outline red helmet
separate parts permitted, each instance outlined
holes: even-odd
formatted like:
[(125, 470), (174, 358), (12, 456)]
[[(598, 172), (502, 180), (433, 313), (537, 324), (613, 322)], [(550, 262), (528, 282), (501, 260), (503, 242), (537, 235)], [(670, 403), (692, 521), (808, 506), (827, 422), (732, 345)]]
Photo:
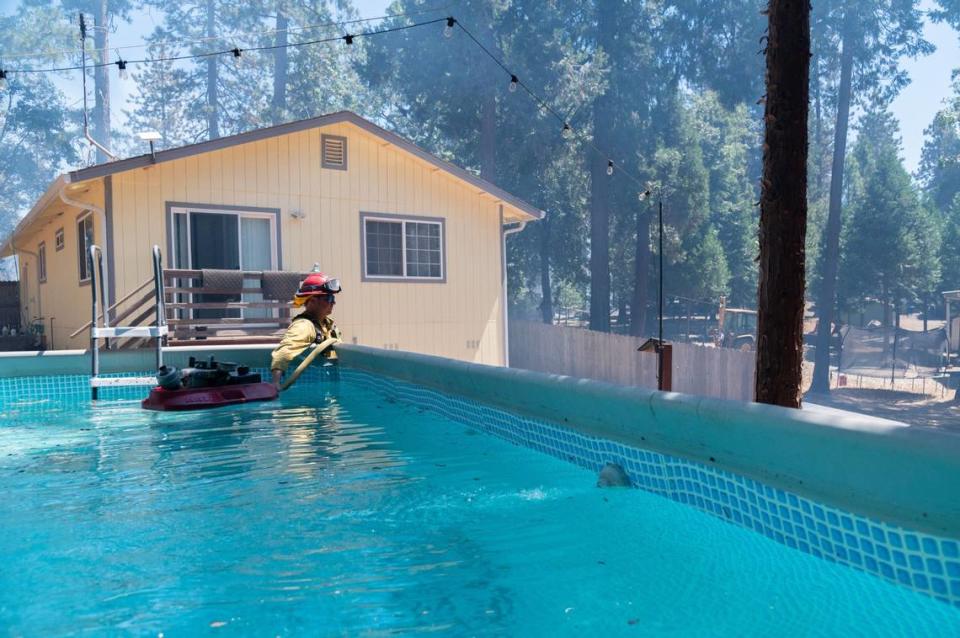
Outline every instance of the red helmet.
[(308, 297), (319, 295), (338, 294), (341, 290), (339, 279), (331, 278), (322, 273), (311, 273), (300, 283), (299, 287), (294, 296), (294, 304), (298, 306), (302, 305)]

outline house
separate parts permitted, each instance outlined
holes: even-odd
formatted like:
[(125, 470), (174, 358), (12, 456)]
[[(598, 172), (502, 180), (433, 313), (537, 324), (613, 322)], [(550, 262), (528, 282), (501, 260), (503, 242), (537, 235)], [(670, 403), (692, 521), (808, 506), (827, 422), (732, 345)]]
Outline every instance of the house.
[(491, 364), (507, 363), (504, 231), (544, 217), (544, 213), (490, 183), (427, 152), (351, 112), (341, 112), (76, 170), (57, 177), (0, 248), (0, 256), (18, 256), (23, 315), (28, 323), (42, 323), (55, 348), (86, 348), (90, 339), (82, 328), (91, 317), (90, 266), (84, 256), (93, 242), (104, 250), (107, 287), (112, 301), (127, 297), (152, 276), (152, 245), (161, 246), (166, 268), (309, 271), (317, 262), (323, 271), (340, 278), (343, 289), (334, 315), (348, 341), (378, 347), (405, 350)]

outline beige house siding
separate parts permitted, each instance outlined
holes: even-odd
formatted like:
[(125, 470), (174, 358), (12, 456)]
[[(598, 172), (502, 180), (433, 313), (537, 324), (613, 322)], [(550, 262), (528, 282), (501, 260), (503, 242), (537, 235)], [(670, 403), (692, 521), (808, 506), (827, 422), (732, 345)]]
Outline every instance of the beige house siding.
[[(48, 344), (57, 349), (84, 347), (88, 343), (86, 335), (74, 340), (68, 336), (89, 320), (91, 313), (91, 294), (89, 285), (80, 283), (77, 221), (86, 212), (58, 201), (50, 206), (50, 211), (28, 236), (19, 238), (16, 243), (20, 260), (22, 319), (27, 327), (38, 317), (42, 317)], [(103, 199), (102, 183), (97, 181), (86, 184), (83, 189), (70, 195), (74, 199), (102, 207)], [(47, 281), (40, 284), (38, 275), (37, 250), (40, 242), (45, 242)], [(102, 218), (91, 209), (96, 244), (103, 246), (106, 242)], [(64, 248), (56, 251), (55, 234), (61, 227), (64, 233)]]
[[(114, 298), (121, 297), (152, 276), (151, 246), (158, 243), (164, 251), (165, 265), (170, 265), (167, 231), (168, 205), (280, 209), (280, 264), (284, 270), (308, 270), (318, 261), (325, 272), (340, 277), (344, 288), (334, 315), (349, 341), (491, 364), (504, 364), (504, 339), (501, 280), (500, 201), (474, 186), (350, 123), (337, 124), (281, 135), (112, 175), (112, 199), (106, 204), (112, 220)], [(440, 283), (362, 281), (360, 213), (444, 218), (446, 282)], [(54, 344), (58, 347), (85, 347), (85, 333), (70, 342), (64, 337), (89, 319), (89, 288), (76, 285), (76, 230), (72, 221), (65, 226), (67, 248), (48, 263), (48, 289), (64, 289), (65, 306), (51, 302), (59, 324)], [(321, 134), (343, 136), (348, 140), (348, 170), (322, 169)], [(52, 248), (55, 223), (43, 228), (49, 259), (54, 258)], [(99, 222), (95, 227), (99, 244), (105, 245)], [(42, 237), (35, 237), (27, 248), (33, 250)], [(302, 219), (291, 216), (292, 210), (300, 210)]]

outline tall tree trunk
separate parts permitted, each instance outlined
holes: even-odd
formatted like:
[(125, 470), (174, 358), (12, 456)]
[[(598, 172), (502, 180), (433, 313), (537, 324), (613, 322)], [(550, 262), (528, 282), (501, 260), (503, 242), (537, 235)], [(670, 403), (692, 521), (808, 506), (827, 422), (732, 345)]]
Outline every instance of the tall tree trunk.
[(490, 90), (482, 97), (479, 150), (482, 178), (492, 183), (496, 184), (496, 100), (494, 92)]
[[(590, 269), (591, 273), (590, 290), (590, 329), (607, 332), (610, 328), (610, 225), (609, 194), (611, 177), (606, 174), (608, 159), (594, 152), (588, 151), (591, 182), (590, 203)], [(612, 137), (610, 130), (614, 120), (613, 111), (613, 85), (597, 98), (593, 106), (593, 135), (597, 146), (609, 153)], [(602, 7), (597, 12), (597, 45), (607, 52), (613, 52), (618, 29), (616, 10), (612, 3), (601, 3), (611, 5)]]
[(646, 303), (648, 292), (648, 274), (651, 256), (649, 238), (651, 218), (647, 211), (641, 209), (647, 207), (640, 207), (636, 217), (636, 241), (635, 268), (631, 314), (630, 335), (635, 336), (643, 336), (645, 330), (646, 314)]
[(542, 296), (542, 302), (540, 306), (541, 314), (543, 322), (547, 324), (552, 324), (554, 312), (553, 306), (550, 269), (550, 249), (551, 245), (550, 220), (548, 217), (537, 224), (540, 229), (540, 245), (539, 249)]
[(821, 56), (817, 55), (815, 59), (814, 70), (815, 76), (813, 81), (815, 94), (815, 126), (814, 130), (816, 154), (815, 159), (816, 166), (815, 169), (816, 188), (818, 197), (822, 191), (824, 176), (824, 168), (821, 155), (822, 151), (822, 105), (820, 72)]
[(764, 163), (761, 197), (759, 285), (758, 290), (758, 336), (755, 395), (757, 402), (800, 408), (803, 350), (802, 335), (805, 283), (805, 255), (810, 43), (809, 4), (807, 0), (770, 0), (768, 7), (768, 43), (766, 53), (766, 87)]
[(853, 47), (853, 30), (849, 25), (850, 19), (845, 19), (845, 24), (841, 58), (841, 75), (838, 99), (837, 121), (834, 136), (834, 149), (832, 166), (828, 220), (824, 238), (823, 269), (817, 303), (819, 322), (816, 342), (815, 365), (810, 392), (829, 392), (830, 344), (836, 301), (836, 289), (839, 259), (839, 246), (841, 230), (841, 211), (843, 187), (845, 152), (852, 87)]
[(286, 0), (276, 0), (276, 28), (277, 32), (275, 43), (277, 47), (274, 51), (274, 63), (273, 94), (271, 103), (272, 119), (274, 125), (284, 122), (286, 111), (286, 92), (288, 68), (289, 63), (287, 51), (288, 36), (287, 31), (289, 21), (286, 11)]
[[(206, 96), (208, 139), (215, 139), (220, 137), (219, 124), (219, 110), (217, 89), (218, 81), (218, 56), (208, 56), (207, 61), (207, 87)], [(207, 37), (216, 37), (216, 9), (215, 0), (206, 0), (206, 29)]]
[[(111, 150), (110, 93), (110, 78), (108, 66), (99, 66), (94, 69), (94, 89), (95, 101), (92, 121), (93, 135), (97, 142)], [(98, 53), (95, 59), (100, 65), (109, 60), (108, 45), (108, 37), (109, 19), (108, 0), (98, 0), (95, 19), (94, 42)], [(108, 158), (106, 154), (98, 148), (96, 154), (98, 163), (106, 162)]]

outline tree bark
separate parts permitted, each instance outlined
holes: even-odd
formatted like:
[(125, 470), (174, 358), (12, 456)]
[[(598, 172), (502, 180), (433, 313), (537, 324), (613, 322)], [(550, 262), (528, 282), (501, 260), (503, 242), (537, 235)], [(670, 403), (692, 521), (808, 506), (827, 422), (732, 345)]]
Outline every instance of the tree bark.
[[(207, 75), (206, 98), (208, 133), (208, 139), (215, 139), (220, 137), (219, 124), (219, 111), (217, 87), (218, 83), (218, 56), (208, 56), (207, 61)], [(216, 11), (215, 0), (206, 0), (206, 27), (207, 37), (216, 37)]]
[[(95, 102), (92, 117), (93, 136), (96, 141), (109, 149), (111, 148), (110, 86), (109, 66), (99, 66), (94, 69), (94, 88)], [(109, 59), (108, 40), (109, 17), (108, 0), (99, 0), (97, 4), (97, 12), (95, 18), (94, 41), (98, 56), (94, 58), (100, 65)], [(101, 149), (97, 148), (96, 155), (97, 163), (107, 162), (108, 157)]]
[(824, 240), (823, 269), (817, 303), (819, 322), (816, 343), (814, 372), (810, 392), (829, 393), (830, 344), (836, 303), (836, 289), (839, 259), (839, 246), (842, 220), (841, 215), (845, 152), (852, 88), (853, 46), (853, 31), (847, 19), (845, 23), (841, 57), (841, 75), (838, 99), (837, 121), (834, 136), (834, 148), (831, 177), (829, 211)]
[(648, 294), (648, 274), (651, 255), (649, 240), (650, 226), (650, 216), (644, 206), (639, 209), (636, 218), (636, 245), (634, 283), (631, 307), (631, 314), (630, 335), (635, 336), (643, 336), (645, 331), (646, 314), (646, 302)]
[(273, 124), (279, 124), (284, 121), (286, 113), (286, 89), (289, 61), (286, 47), (288, 40), (287, 30), (289, 21), (286, 12), (286, 5), (285, 0), (276, 0), (276, 28), (277, 32), (275, 42), (277, 47), (274, 51), (274, 65), (273, 92), (271, 106)]
[[(591, 191), (590, 196), (590, 329), (605, 332), (610, 331), (610, 234), (609, 183), (611, 178), (606, 173), (608, 159), (588, 150), (590, 158)], [(594, 103), (592, 116), (594, 140), (599, 149), (611, 149), (611, 136), (610, 131), (613, 121), (613, 86), (611, 85)], [(612, 2), (597, 11), (597, 45), (605, 51), (612, 52), (618, 28), (616, 12)]]
[(540, 266), (542, 297), (542, 302), (540, 306), (541, 316), (544, 323), (549, 325), (553, 323), (553, 318), (554, 312), (552, 298), (552, 294), (550, 270), (550, 220), (548, 216), (537, 224), (541, 231), (540, 238)]
[(770, 0), (768, 7), (768, 40), (766, 54), (766, 87), (764, 162), (761, 197), (759, 285), (758, 290), (758, 336), (755, 395), (757, 402), (800, 408), (803, 349), (802, 336), (805, 284), (805, 253), (809, 91), (810, 31), (808, 0)]
[(479, 150), (481, 169), (481, 177), (491, 183), (496, 184), (496, 99), (492, 90), (484, 94), (481, 110), (481, 116), (480, 145)]

